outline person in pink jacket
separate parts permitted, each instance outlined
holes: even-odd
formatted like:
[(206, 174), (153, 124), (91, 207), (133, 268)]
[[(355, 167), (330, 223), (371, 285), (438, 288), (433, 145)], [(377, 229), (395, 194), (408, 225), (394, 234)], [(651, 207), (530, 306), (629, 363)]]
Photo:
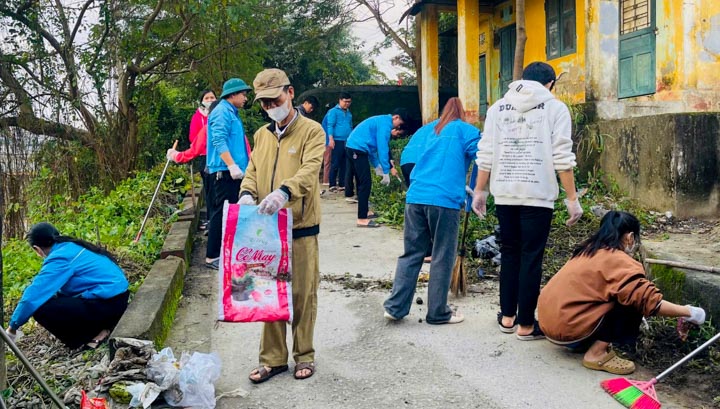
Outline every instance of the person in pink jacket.
[[(186, 163), (198, 157), (207, 155), (207, 131), (208, 117), (212, 107), (217, 101), (215, 94), (212, 90), (206, 89), (201, 92), (199, 96), (200, 106), (196, 111), (191, 119), (189, 134), (190, 148), (180, 152), (172, 148), (167, 150), (166, 158), (176, 163)], [(207, 205), (212, 186), (206, 171), (203, 157), (201, 176), (202, 174)], [(201, 223), (200, 229), (205, 230), (207, 226), (207, 221)]]
[(189, 134), (189, 140), (192, 145), (201, 129), (207, 125), (210, 108), (211, 104), (217, 99), (215, 94), (212, 90), (206, 89), (201, 92), (199, 100), (201, 105), (194, 114), (191, 120)]

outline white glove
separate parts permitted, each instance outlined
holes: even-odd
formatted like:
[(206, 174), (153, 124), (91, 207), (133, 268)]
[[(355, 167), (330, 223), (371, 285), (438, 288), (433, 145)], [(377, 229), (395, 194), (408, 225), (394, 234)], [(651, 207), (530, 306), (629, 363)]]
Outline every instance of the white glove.
[(257, 204), (255, 199), (250, 195), (249, 194), (242, 196), (238, 201), (239, 206), (240, 205), (255, 205)]
[(388, 174), (383, 174), (382, 178), (381, 183), (382, 184), (386, 186), (390, 184), (390, 175)]
[(570, 218), (565, 222), (568, 227), (576, 223), (581, 217), (583, 213), (583, 210), (579, 202), (578, 198), (574, 199), (576, 200), (570, 201), (564, 198), (564, 204), (566, 205)]
[(474, 212), (480, 219), (484, 219), (486, 212), (486, 208), (487, 198), (490, 193), (485, 190), (478, 192), (473, 191), (473, 197), (471, 207)]
[(383, 170), (381, 166), (377, 166), (376, 168), (375, 166), (375, 174), (378, 176), (383, 176), (384, 174)]
[(172, 148), (171, 148), (167, 150), (166, 156), (167, 160), (172, 161), (177, 163), (176, 158), (178, 154), (178, 151)]
[(229, 173), (230, 171), (231, 178), (235, 180), (244, 178), (244, 172), (240, 169), (238, 165), (234, 164), (228, 167)]
[(286, 204), (289, 198), (287, 194), (281, 189), (277, 189), (264, 198), (261, 202), (258, 208), (258, 213), (262, 214), (271, 215), (275, 214), (279, 210)]
[(6, 333), (11, 341), (14, 343), (16, 342), (24, 336), (22, 335), (24, 335), (22, 331), (18, 329), (13, 332), (11, 332), (9, 326), (6, 331)]
[(690, 310), (690, 316), (686, 320), (686, 321), (697, 325), (701, 325), (705, 322), (706, 314), (703, 308), (687, 305)]

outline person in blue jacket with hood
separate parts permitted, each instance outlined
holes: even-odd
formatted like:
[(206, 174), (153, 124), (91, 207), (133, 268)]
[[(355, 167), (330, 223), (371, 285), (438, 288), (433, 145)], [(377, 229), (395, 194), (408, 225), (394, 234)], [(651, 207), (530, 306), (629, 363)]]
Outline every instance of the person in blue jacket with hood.
[(423, 153), (428, 136), (433, 134), (433, 130), (439, 121), (439, 119), (437, 119), (420, 128), (413, 134), (401, 153), (400, 163), (400, 167), (405, 181), (406, 187), (410, 188), (410, 176), (420, 155)]
[(37, 254), (44, 259), (41, 269), (32, 282), (25, 290), (10, 320), (7, 333), (13, 341), (17, 335), (17, 330), (31, 318), (55, 336), (69, 348), (74, 349), (81, 347), (94, 349), (109, 336), (111, 331), (119, 321), (127, 307), (129, 294), (128, 283), (124, 273), (110, 253), (103, 249), (85, 241), (61, 235), (55, 227), (49, 223), (43, 222), (33, 226), (27, 234), (27, 240)]
[(232, 204), (237, 203), (239, 199), (239, 191), (250, 156), (250, 146), (245, 134), (242, 121), (238, 115), (239, 109), (243, 107), (247, 101), (247, 93), (252, 89), (242, 79), (233, 78), (225, 82), (219, 102), (209, 115), (207, 134), (208, 141), (207, 148), (207, 165), (210, 176), (214, 181), (213, 186), (213, 197), (208, 209), (209, 217), (208, 240), (206, 252), (205, 265), (212, 269), (219, 270), (219, 265), (222, 229), (223, 203), (227, 201)]
[(428, 306), (426, 320), (428, 324), (452, 324), (461, 322), (465, 319), (459, 312), (455, 312), (446, 304), (457, 246), (460, 211), (464, 205), (466, 194), (466, 175), (470, 165), (476, 154), (480, 133), (478, 129), (464, 121), (464, 111), (460, 98), (454, 97), (447, 102), (436, 125), (425, 125), (419, 132), (431, 130), (410, 176), (411, 182), (406, 198), (404, 234), (404, 253), (398, 259), (391, 296), (384, 302), (385, 318), (389, 320), (399, 320), (409, 314), (419, 273), (427, 250), (431, 248), (432, 257), (428, 290)]
[(379, 227), (380, 225), (369, 219), (368, 210), (372, 182), (369, 163), (375, 168), (375, 173), (383, 178), (381, 183), (387, 186), (390, 182), (390, 173), (397, 174), (390, 161), (390, 149), (389, 144), (391, 137), (401, 137), (404, 133), (404, 125), (409, 122), (408, 112), (403, 108), (397, 108), (391, 114), (374, 116), (363, 121), (353, 130), (346, 142), (347, 164), (345, 197), (349, 199), (353, 197), (354, 193), (351, 189), (353, 177), (356, 181), (358, 201), (357, 227)]

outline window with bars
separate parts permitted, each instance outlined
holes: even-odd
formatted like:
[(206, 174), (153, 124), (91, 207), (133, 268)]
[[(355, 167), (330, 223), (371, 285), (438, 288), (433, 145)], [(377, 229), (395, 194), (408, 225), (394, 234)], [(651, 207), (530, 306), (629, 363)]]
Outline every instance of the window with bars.
[(628, 34), (645, 28), (649, 28), (652, 24), (651, 17), (651, 9), (652, 5), (650, 0), (622, 0), (620, 10), (621, 35)]
[(626, 98), (652, 94), (656, 92), (656, 40), (654, 11), (656, 0), (619, 0), (619, 29), (618, 94), (618, 98)]
[(576, 13), (575, 0), (546, 0), (545, 4), (546, 12), (546, 30), (547, 46), (546, 50), (547, 58), (551, 59), (574, 53), (576, 50)]

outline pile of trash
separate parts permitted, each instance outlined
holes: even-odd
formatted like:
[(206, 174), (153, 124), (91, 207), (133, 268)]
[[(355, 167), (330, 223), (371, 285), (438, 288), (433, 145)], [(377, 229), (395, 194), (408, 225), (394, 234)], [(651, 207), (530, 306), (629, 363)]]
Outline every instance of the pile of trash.
[[(501, 255), (500, 248), (501, 244), (500, 235), (500, 229), (499, 225), (495, 225), (493, 234), (492, 234), (482, 239), (478, 239), (471, 249), (471, 253), (474, 258), (479, 259), (491, 260), (492, 263), (497, 266), (501, 264)], [(478, 279), (485, 275), (481, 267), (478, 271)]]
[(191, 354), (183, 352), (178, 360), (169, 346), (158, 353), (150, 341), (127, 338), (114, 338), (116, 350), (113, 360), (108, 365), (106, 374), (94, 390), (97, 394), (108, 394), (115, 402), (128, 404), (132, 407), (149, 408), (160, 396), (170, 406), (204, 409), (214, 409), (216, 402), (214, 384), (220, 376), (221, 362), (217, 354), (213, 353), (208, 354), (196, 352)]

